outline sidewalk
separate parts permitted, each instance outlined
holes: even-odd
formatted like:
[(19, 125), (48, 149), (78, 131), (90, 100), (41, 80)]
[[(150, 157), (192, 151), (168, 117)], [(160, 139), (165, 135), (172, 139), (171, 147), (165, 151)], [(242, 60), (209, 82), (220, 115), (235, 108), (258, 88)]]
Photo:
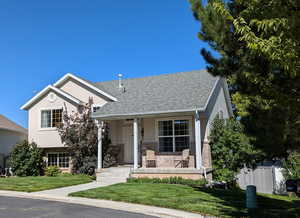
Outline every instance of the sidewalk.
[[(206, 217), (201, 215), (182, 211), (178, 210), (149, 206), (136, 204), (120, 202), (105, 200), (92, 199), (75, 197), (70, 197), (59, 195), (55, 195), (56, 191), (50, 194), (45, 194), (45, 192), (35, 192), (31, 193), (11, 191), (4, 191), (0, 190), (0, 196), (27, 198), (44, 200), (48, 200), (67, 203), (77, 204), (97, 207), (106, 208), (131, 212), (149, 215), (165, 218), (169, 218), (173, 217), (178, 218), (201, 218)], [(98, 185), (94, 184), (88, 183), (91, 185)]]
[(89, 183), (72, 186), (65, 187), (61, 188), (46, 190), (44, 191), (34, 192), (35, 195), (49, 196), (62, 197), (66, 197), (71, 193), (81, 191), (106, 186), (111, 184), (108, 184), (94, 181)]
[(66, 187), (48, 190), (36, 192), (34, 194), (52, 196), (66, 197), (71, 193), (95, 188), (107, 186), (115, 184), (120, 183), (126, 182), (126, 179), (129, 177), (130, 167), (126, 166), (121, 166), (117, 167), (112, 167), (104, 169), (101, 173), (99, 178), (96, 178), (100, 181), (96, 182), (96, 181), (89, 183)]

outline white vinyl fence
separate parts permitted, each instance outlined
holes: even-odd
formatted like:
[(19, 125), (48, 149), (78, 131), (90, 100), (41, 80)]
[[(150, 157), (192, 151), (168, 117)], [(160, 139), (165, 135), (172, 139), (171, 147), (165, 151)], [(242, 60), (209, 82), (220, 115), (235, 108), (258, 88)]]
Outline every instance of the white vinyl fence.
[(247, 185), (255, 185), (257, 189), (257, 192), (264, 193), (272, 194), (275, 193), (281, 194), (285, 193), (285, 182), (282, 173), (282, 168), (278, 166), (270, 165), (272, 166), (259, 166), (255, 169), (254, 170), (246, 168), (242, 169), (239, 175), (238, 176), (238, 182), (239, 186), (243, 189), (246, 189)]

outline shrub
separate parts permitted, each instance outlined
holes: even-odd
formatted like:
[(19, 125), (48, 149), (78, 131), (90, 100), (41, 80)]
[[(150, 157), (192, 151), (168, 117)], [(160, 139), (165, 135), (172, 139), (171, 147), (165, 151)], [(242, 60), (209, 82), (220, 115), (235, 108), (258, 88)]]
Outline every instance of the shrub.
[(13, 173), (18, 176), (38, 176), (42, 174), (43, 172), (43, 163), (42, 150), (34, 143), (28, 143), (28, 141), (24, 140), (24, 141), (18, 144), (16, 144), (11, 153), (9, 162)]
[(213, 178), (217, 181), (221, 181), (230, 182), (234, 180), (237, 174), (243, 166), (251, 167), (255, 166), (256, 161), (260, 158), (261, 152), (253, 147), (251, 143), (251, 138), (247, 137), (244, 132), (244, 128), (241, 123), (237, 120), (233, 119), (221, 119), (217, 116), (214, 120), (211, 125), (211, 129), (209, 137), (209, 143), (211, 147), (212, 160), (213, 172)]
[(286, 160), (283, 161), (284, 174), (285, 179), (300, 179), (300, 151), (292, 151), (294, 152), (289, 152), (289, 154)]
[(128, 178), (127, 181), (129, 183), (143, 183), (162, 184), (178, 184), (190, 186), (194, 187), (199, 186), (203, 186), (208, 183), (207, 182), (205, 179), (194, 180), (190, 179), (185, 179), (181, 177), (172, 177), (168, 178), (161, 178), (163, 179), (157, 178)]
[(46, 168), (45, 171), (45, 175), (48, 176), (54, 177), (59, 175), (61, 172), (61, 171), (58, 166), (50, 166)]
[(77, 173), (82, 174), (90, 175), (90, 176), (94, 175), (95, 171), (95, 170), (97, 167), (97, 158), (94, 154), (93, 156), (89, 156), (82, 158), (82, 166), (78, 169)]

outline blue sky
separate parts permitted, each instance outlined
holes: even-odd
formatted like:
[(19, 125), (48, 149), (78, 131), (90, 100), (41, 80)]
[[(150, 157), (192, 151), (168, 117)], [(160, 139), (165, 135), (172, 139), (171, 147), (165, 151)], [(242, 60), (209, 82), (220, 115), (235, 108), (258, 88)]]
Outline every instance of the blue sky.
[(126, 78), (138, 77), (168, 73), (186, 71), (205, 68), (205, 63), (199, 52), (202, 47), (207, 47), (204, 43), (197, 39), (197, 34), (200, 24), (193, 18), (188, 0), (120, 0), (116, 1), (104, 0), (53, 0), (49, 1), (31, 0), (22, 1), (18, 0), (0, 0), (0, 73), (1, 77), (0, 94), (1, 102), (0, 113), (22, 125), (27, 127), (27, 112), (20, 110), (20, 106), (32, 97), (34, 93), (53, 83), (66, 73), (71, 72), (92, 81), (102, 81), (116, 79), (119, 72)]

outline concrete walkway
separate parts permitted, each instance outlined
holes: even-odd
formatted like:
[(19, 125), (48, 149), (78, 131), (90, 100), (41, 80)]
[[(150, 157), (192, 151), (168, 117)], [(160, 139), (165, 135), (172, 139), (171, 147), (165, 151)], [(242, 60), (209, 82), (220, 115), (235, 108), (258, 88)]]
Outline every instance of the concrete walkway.
[(103, 169), (103, 172), (101, 173), (99, 178), (97, 178), (97, 183), (96, 181), (89, 183), (72, 186), (55, 189), (48, 190), (37, 192), (34, 193), (36, 194), (47, 195), (55, 196), (66, 197), (71, 193), (86, 190), (95, 188), (102, 187), (115, 184), (120, 183), (126, 182), (126, 180), (129, 176), (130, 170), (130, 166), (121, 166), (117, 167), (112, 167)]

